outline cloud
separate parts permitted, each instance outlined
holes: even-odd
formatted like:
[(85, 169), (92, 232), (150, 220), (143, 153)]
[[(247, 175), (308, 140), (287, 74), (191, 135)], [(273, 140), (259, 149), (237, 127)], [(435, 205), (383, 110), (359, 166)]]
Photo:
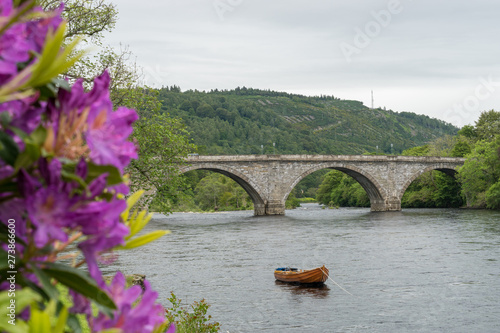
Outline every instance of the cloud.
[[(137, 57), (139, 64), (162, 73), (156, 76), (154, 86), (179, 84), (182, 89), (228, 89), (240, 86), (279, 90), (307, 94), (332, 94), (341, 98), (359, 99), (368, 104), (370, 91), (374, 90), (382, 106), (397, 110), (410, 111), (444, 119), (447, 109), (473, 92), (481, 78), (492, 76), (500, 80), (500, 67), (497, 60), (500, 49), (497, 39), (497, 14), (500, 10), (500, 3), (490, 0), (468, 1), (392, 0), (360, 1), (234, 0), (186, 0), (142, 2), (140, 7), (135, 1), (123, 0), (117, 4), (120, 15), (116, 30), (106, 38), (112, 45), (127, 44)], [(499, 92), (495, 91), (486, 99), (479, 102), (476, 111), (449, 119), (459, 126), (474, 121), (482, 108), (494, 108), (500, 101)], [(369, 43), (352, 56), (349, 63), (341, 47), (342, 43), (354, 45), (359, 31), (369, 35)], [(390, 18), (382, 16), (389, 11)]]

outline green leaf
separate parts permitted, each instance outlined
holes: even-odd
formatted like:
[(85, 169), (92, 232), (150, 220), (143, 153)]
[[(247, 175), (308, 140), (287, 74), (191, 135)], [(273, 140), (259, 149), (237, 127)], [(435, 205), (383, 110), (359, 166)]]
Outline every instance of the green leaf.
[(73, 180), (80, 184), (83, 188), (87, 188), (87, 183), (80, 177), (73, 173), (67, 172), (67, 171), (63, 169), (61, 172), (61, 174), (64, 180)]
[(40, 146), (35, 145), (30, 143), (25, 143), (25, 151), (18, 155), (18, 156), (14, 164), (14, 167), (16, 171), (20, 170), (22, 168), (26, 168), (30, 166), (39, 159), (39, 158), (41, 154), (40, 150)]
[(64, 265), (55, 263), (45, 263), (46, 267), (41, 269), (47, 274), (62, 284), (101, 305), (106, 309), (116, 309), (116, 306), (108, 294), (99, 288), (94, 280), (89, 275), (78, 269)]
[(18, 136), (22, 139), (24, 140), (28, 138), (30, 136), (27, 133), (16, 127), (10, 126), (8, 129), (15, 133)]
[(25, 150), (18, 156), (14, 165), (15, 169), (18, 170), (22, 168), (25, 168), (31, 165), (39, 159), (41, 155), (41, 147), (42, 147), (47, 135), (47, 131), (41, 124), (29, 135), (21, 130), (13, 127), (8, 128), (13, 131), (20, 137), (24, 140), (25, 144)]
[(50, 98), (55, 98), (57, 95), (57, 89), (55, 85), (51, 82), (50, 82), (43, 86), (42, 86), (39, 88), (40, 94), (39, 96), (40, 100), (47, 100)]
[[(8, 291), (0, 292), (0, 312), (2, 319), (0, 322), (0, 331), (4, 332), (15, 333), (22, 333), (29, 332), (28, 325), (23, 321), (16, 317), (15, 325), (8, 324), (9, 317), (5, 316), (7, 315), (6, 311), (12, 297), (10, 296)], [(36, 293), (28, 288), (16, 291), (15, 295), (16, 313), (17, 314), (21, 313), (26, 307), (32, 303), (41, 301), (41, 297)]]
[(28, 139), (30, 143), (32, 143), (36, 145), (43, 145), (46, 139), (47, 133), (47, 129), (41, 125), (38, 127), (30, 134)]
[(48, 314), (48, 313), (42, 311), (35, 307), (31, 307), (31, 313), (29, 321), (29, 328), (30, 326), (29, 332), (32, 333), (42, 333), (49, 332), (51, 331), (50, 318)]
[(11, 115), (7, 112), (1, 112), (0, 115), (0, 123), (4, 128), (8, 126), (12, 120), (12, 119)]
[[(8, 265), (8, 253), (4, 250), (0, 248), (0, 271), (7, 270), (9, 266)], [(6, 236), (4, 241), (3, 237), (2, 239), (4, 242), (7, 238)]]
[(139, 190), (134, 193), (127, 198), (127, 207), (126, 209), (121, 215), (123, 221), (127, 222), (127, 221), (129, 217), (130, 210), (137, 202), (143, 194), (146, 191), (142, 190)]
[(0, 158), (5, 161), (8, 165), (14, 166), (14, 164), (19, 154), (19, 149), (17, 145), (12, 138), (12, 137), (3, 131), (0, 131)]
[(89, 183), (96, 178), (104, 173), (108, 173), (107, 180), (107, 185), (115, 185), (123, 182), (123, 180), (120, 171), (115, 167), (111, 165), (97, 165), (92, 163), (88, 163), (88, 172), (86, 182)]
[(46, 274), (41, 270), (33, 265), (31, 268), (37, 277), (40, 282), (41, 282), (42, 288), (51, 299), (58, 299), (59, 295), (59, 293), (57, 289), (51, 282), (49, 276)]
[(81, 41), (78, 37), (68, 45), (63, 48), (63, 41), (65, 33), (66, 24), (62, 23), (58, 28), (53, 35), (49, 34), (46, 38), (46, 41), (44, 49), (38, 60), (38, 62), (34, 64), (32, 79), (26, 84), (36, 87), (42, 86), (53, 80), (59, 74), (64, 72), (76, 63), (86, 52), (84, 51), (79, 51), (70, 57), (71, 52), (75, 49), (76, 45)]
[(6, 182), (8, 183), (1, 184), (0, 187), (0, 193), (9, 193), (14, 192), (15, 194), (18, 190), (18, 184), (14, 182)]
[(82, 328), (79, 320), (76, 314), (69, 314), (67, 321), (67, 325), (71, 330), (71, 332), (76, 333), (82, 333)]
[(127, 243), (123, 246), (118, 247), (115, 249), (130, 249), (142, 246), (155, 240), (161, 237), (166, 234), (170, 233), (170, 231), (162, 230), (158, 230), (149, 233), (145, 235), (140, 236), (126, 242)]
[(62, 309), (58, 314), (58, 319), (55, 326), (52, 331), (54, 333), (64, 333), (64, 331), (68, 317), (68, 310), (64, 305)]
[[(21, 313), (27, 306), (33, 302), (38, 302), (43, 299), (35, 292), (28, 288), (23, 289), (16, 291), (16, 313)], [(8, 295), (8, 291), (0, 292), (0, 304), (4, 304), (10, 302), (11, 297)], [(3, 305), (1, 308), (3, 309)]]
[(31, 85), (36, 86), (43, 85), (47, 81), (49, 81), (59, 73), (47, 79), (46, 76), (48, 71), (54, 64), (58, 59), (58, 54), (60, 51), (63, 41), (66, 27), (66, 23), (62, 22), (54, 33), (49, 29), (46, 39), (44, 47), (38, 61), (34, 66)]
[(50, 301), (50, 296), (46, 293), (44, 289), (40, 288), (38, 285), (21, 275), (22, 276), (18, 276), (18, 281), (15, 282), (18, 282), (22, 287), (26, 287), (23, 289), (30, 289), (34, 291), (39, 295), (46, 301)]
[(128, 223), (130, 230), (130, 234), (125, 238), (128, 239), (130, 238), (142, 230), (148, 223), (151, 219), (153, 214), (149, 213), (149, 214), (144, 210), (139, 212), (140, 213), (134, 212), (134, 213), (132, 217), (128, 222)]

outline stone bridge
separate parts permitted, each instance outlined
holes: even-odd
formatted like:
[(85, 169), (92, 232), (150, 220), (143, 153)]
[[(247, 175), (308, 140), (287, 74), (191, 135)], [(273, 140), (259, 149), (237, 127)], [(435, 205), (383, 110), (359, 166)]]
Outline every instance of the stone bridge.
[(366, 191), (369, 197), (371, 205), (371, 211), (400, 211), (402, 196), (409, 185), (420, 175), (431, 170), (438, 170), (452, 176), (456, 173), (456, 168), (462, 166), (465, 160), (461, 158), (363, 155), (230, 155), (226, 156), (188, 156), (186, 165), (180, 168), (181, 173), (199, 169), (208, 170), (226, 175), (242, 186), (250, 196), (254, 204), (254, 215), (283, 215), (285, 211), (285, 201), (292, 190), (305, 176), (322, 169), (333, 169), (341, 171), (349, 175), (359, 182)]

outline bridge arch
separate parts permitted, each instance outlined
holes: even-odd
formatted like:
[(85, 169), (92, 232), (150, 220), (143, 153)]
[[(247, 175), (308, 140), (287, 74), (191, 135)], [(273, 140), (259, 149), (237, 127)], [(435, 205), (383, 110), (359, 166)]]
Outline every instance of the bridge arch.
[(287, 191), (284, 195), (283, 200), (286, 200), (291, 192), (299, 182), (307, 176), (317, 171), (324, 169), (331, 169), (340, 171), (354, 178), (364, 189), (369, 197), (372, 210), (378, 210), (377, 207), (381, 205), (385, 205), (385, 194), (383, 188), (374, 177), (365, 171), (352, 165), (346, 165), (342, 163), (332, 163), (330, 164), (324, 164), (313, 167), (304, 172), (290, 184)]
[(421, 174), (430, 170), (438, 170), (451, 174), (456, 173), (455, 168), (464, 164), (465, 159), (461, 158), (441, 157), (387, 156), (350, 155), (231, 155), (223, 156), (190, 156), (185, 161), (191, 165), (180, 167), (182, 173), (192, 170), (201, 169), (214, 171), (228, 176), (242, 186), (252, 199), (255, 207), (255, 215), (283, 215), (285, 211), (285, 200), (296, 185), (306, 176), (321, 169), (334, 169), (345, 173), (357, 180), (367, 193), (370, 200), (372, 211), (401, 211), (401, 199), (408, 186)]
[(450, 165), (444, 165), (441, 163), (438, 164), (429, 166), (423, 169), (421, 169), (411, 175), (406, 181), (403, 185), (399, 194), (399, 199), (402, 199), (403, 196), (406, 191), (413, 181), (415, 181), (418, 177), (427, 172), (435, 170), (440, 171), (454, 178), (457, 173), (456, 166)]
[(240, 185), (248, 194), (252, 200), (254, 205), (254, 209), (255, 215), (264, 215), (265, 213), (266, 201), (262, 198), (261, 194), (260, 189), (256, 183), (252, 179), (240, 172), (232, 168), (223, 165), (217, 164), (208, 163), (206, 164), (199, 164), (186, 166), (180, 169), (181, 174), (191, 171), (198, 170), (205, 170), (215, 172), (221, 174), (230, 178)]

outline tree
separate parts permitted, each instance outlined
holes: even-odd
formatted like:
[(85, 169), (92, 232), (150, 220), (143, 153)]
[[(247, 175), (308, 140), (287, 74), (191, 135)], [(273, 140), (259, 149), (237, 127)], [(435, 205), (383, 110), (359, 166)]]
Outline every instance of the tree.
[[(102, 46), (103, 32), (112, 32), (118, 17), (118, 12), (115, 5), (104, 0), (69, 0), (64, 2), (64, 9), (61, 15), (67, 20), (69, 29), (65, 33), (66, 44), (77, 38), (84, 40), (87, 48), (91, 46), (97, 46), (101, 49), (96, 54), (85, 56), (63, 74), (74, 82), (77, 79), (83, 79), (85, 88), (89, 89), (95, 78), (107, 70), (111, 78), (111, 83), (109, 88), (111, 99), (114, 105), (124, 105), (128, 89), (135, 89), (139, 87), (139, 82), (142, 75), (140, 69), (132, 60), (133, 56), (131, 51), (126, 46), (118, 52), (108, 46)], [(40, 5), (46, 10), (58, 8), (61, 2), (57, 0), (40, 0)]]
[[(471, 153), (467, 157), (465, 164), (459, 169), (458, 178), (462, 185), (462, 192), (465, 196), (468, 207), (486, 207), (486, 192), (491, 186), (497, 182), (500, 176), (500, 160), (498, 157), (497, 150), (500, 145), (500, 135), (496, 140), (489, 142), (485, 140), (478, 141)], [(491, 193), (497, 193), (495, 191)]]
[(456, 136), (446, 135), (436, 139), (429, 145), (429, 149), (428, 156), (442, 156), (446, 157), (452, 155), (452, 151), (455, 146), (457, 140)]
[(215, 116), (215, 111), (210, 105), (205, 103), (205, 104), (200, 105), (196, 110), (196, 114), (200, 117), (210, 117), (210, 118)]
[(429, 145), (424, 145), (422, 146), (414, 147), (403, 151), (402, 154), (404, 156), (428, 156), (430, 149)]
[(335, 171), (330, 171), (324, 176), (324, 180), (320, 185), (316, 197), (319, 203), (321, 203), (325, 205), (329, 205), (331, 198), (331, 194), (334, 188), (339, 185), (343, 177), (341, 172)]
[(452, 150), (451, 152), (451, 156), (454, 157), (464, 157), (470, 153), (471, 153), (471, 147), (468, 141), (464, 140), (463, 140), (459, 138)]
[(487, 208), (494, 209), (500, 209), (500, 178), (498, 182), (497, 182), (489, 188), (485, 195)]
[(198, 184), (195, 189), (196, 194), (195, 198), (199, 205), (202, 209), (207, 210), (212, 209), (217, 210), (219, 209), (220, 199), (226, 191), (225, 192), (226, 188), (222, 182), (221, 175), (214, 173), (202, 179)]
[(146, 115), (139, 119), (135, 125), (132, 136), (139, 148), (138, 154), (139, 158), (131, 162), (129, 169), (131, 180), (131, 187), (133, 190), (140, 189), (146, 189), (148, 195), (144, 204), (151, 205), (155, 198), (155, 203), (161, 212), (170, 212), (171, 207), (170, 198), (176, 196), (179, 188), (182, 184), (182, 179), (179, 173), (179, 165), (185, 163), (184, 159), (188, 153), (194, 150), (195, 146), (190, 143), (188, 137), (188, 133), (183, 123), (177, 118), (171, 118), (166, 115), (159, 114), (154, 112), (148, 116), (146, 112), (142, 112)]
[[(100, 44), (103, 32), (110, 32), (114, 27), (117, 20), (118, 13), (114, 4), (101, 0), (66, 0), (64, 3), (64, 9), (61, 15), (67, 22), (68, 26), (65, 36), (69, 39), (80, 37), (86, 41)], [(58, 8), (62, 2), (58, 0), (39, 0), (40, 6), (46, 10), (52, 10)]]
[(339, 171), (333, 170), (326, 174), (323, 181), (318, 189), (316, 198), (320, 203), (331, 206), (363, 207), (366, 207), (370, 205), (370, 201), (366, 192), (355, 179)]
[(500, 133), (500, 112), (493, 110), (482, 112), (475, 124), (475, 131), (479, 140), (490, 140)]
[(458, 131), (458, 135), (461, 135), (469, 139), (473, 139), (477, 138), (477, 134), (476, 134), (474, 126), (470, 125), (465, 125)]
[(434, 176), (435, 188), (432, 199), (435, 204), (435, 207), (446, 208), (461, 207), (464, 202), (462, 197), (460, 193), (461, 189), (460, 183), (453, 177), (442, 172), (438, 171), (434, 171)]

